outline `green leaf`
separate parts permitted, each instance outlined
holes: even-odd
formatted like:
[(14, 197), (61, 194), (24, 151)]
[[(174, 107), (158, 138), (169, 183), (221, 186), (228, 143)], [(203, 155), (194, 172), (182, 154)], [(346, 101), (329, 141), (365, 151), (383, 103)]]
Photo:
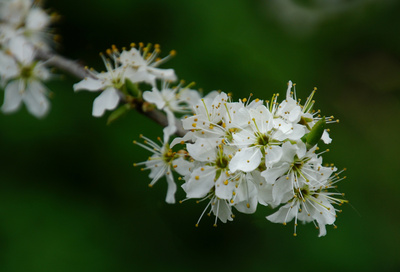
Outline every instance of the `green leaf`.
[(131, 108), (129, 104), (126, 104), (121, 106), (111, 113), (109, 117), (108, 116), (107, 125), (108, 125), (112, 123), (126, 114)]
[(125, 83), (126, 89), (128, 93), (135, 97), (140, 97), (141, 93), (141, 92), (138, 87), (138, 84), (136, 83), (134, 83), (128, 79), (125, 79)]
[(311, 131), (306, 135), (305, 136), (306, 145), (308, 150), (315, 146), (321, 138), (325, 129), (326, 125), (326, 122), (325, 117), (322, 117), (313, 127)]

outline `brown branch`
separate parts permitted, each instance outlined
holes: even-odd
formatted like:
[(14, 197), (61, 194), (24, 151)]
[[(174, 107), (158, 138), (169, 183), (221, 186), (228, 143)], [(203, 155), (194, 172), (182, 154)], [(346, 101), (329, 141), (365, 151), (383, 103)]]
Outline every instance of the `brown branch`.
[(38, 59), (45, 61), (47, 65), (53, 66), (76, 77), (80, 79), (84, 79), (85, 77), (89, 77), (91, 76), (89, 72), (81, 65), (76, 61), (71, 60), (51, 52), (50, 51), (38, 50), (36, 55)]
[[(91, 77), (92, 75), (80, 64), (76, 61), (71, 60), (61, 56), (49, 51), (37, 50), (37, 58), (41, 60), (46, 62), (46, 64), (55, 67), (76, 77), (80, 79), (84, 79), (86, 77)], [(156, 109), (146, 110), (143, 109), (143, 103), (138, 103), (135, 108), (138, 112), (146, 116), (165, 128), (168, 124), (167, 116), (160, 111)], [(176, 119), (177, 130), (175, 134), (182, 137), (186, 134), (186, 132), (181, 125), (180, 121)]]

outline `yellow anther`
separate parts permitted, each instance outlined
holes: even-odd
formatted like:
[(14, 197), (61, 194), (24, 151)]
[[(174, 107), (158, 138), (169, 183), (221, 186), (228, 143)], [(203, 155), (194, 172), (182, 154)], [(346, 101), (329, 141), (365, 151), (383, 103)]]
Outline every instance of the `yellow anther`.
[(192, 127), (196, 127), (197, 125), (198, 124), (194, 123), (193, 122)]
[(199, 180), (199, 176), (195, 176), (195, 179), (198, 180)]
[(175, 56), (177, 54), (176, 50), (171, 50), (170, 52), (170, 56)]
[(228, 180), (225, 180), (224, 183), (224, 185), (228, 185)]

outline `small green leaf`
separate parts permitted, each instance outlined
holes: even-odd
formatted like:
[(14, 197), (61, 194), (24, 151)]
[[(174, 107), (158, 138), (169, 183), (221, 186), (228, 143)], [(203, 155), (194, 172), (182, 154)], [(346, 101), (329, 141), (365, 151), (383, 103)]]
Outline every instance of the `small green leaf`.
[(311, 131), (306, 135), (305, 134), (306, 145), (308, 150), (315, 146), (321, 138), (325, 129), (326, 125), (326, 122), (325, 117), (322, 117), (313, 127)]
[(131, 108), (129, 104), (126, 104), (121, 106), (111, 113), (109, 117), (108, 116), (107, 125), (108, 125), (112, 123), (126, 114)]
[(140, 97), (141, 93), (141, 92), (138, 87), (138, 84), (136, 83), (134, 83), (128, 79), (125, 79), (125, 83), (126, 89), (128, 93), (135, 97)]

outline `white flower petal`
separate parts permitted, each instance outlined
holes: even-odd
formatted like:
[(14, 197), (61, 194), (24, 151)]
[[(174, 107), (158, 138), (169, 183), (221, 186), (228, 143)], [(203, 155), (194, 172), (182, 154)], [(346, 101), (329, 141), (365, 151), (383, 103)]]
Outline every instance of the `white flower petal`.
[(321, 138), (325, 144), (329, 144), (333, 141), (332, 140), (329, 135), (329, 134), (325, 129)]
[(248, 214), (254, 213), (256, 211), (258, 199), (257, 201), (257, 190), (253, 182), (247, 180), (245, 181), (241, 181), (243, 182), (240, 186), (239, 190), (235, 193), (237, 194), (235, 199), (238, 203), (233, 206), (239, 211)]
[(216, 154), (215, 147), (215, 141), (211, 139), (199, 139), (193, 144), (187, 144), (186, 146), (187, 150), (192, 158), (199, 161), (211, 161), (215, 158)]
[(166, 174), (166, 178), (168, 185), (166, 200), (166, 202), (170, 204), (174, 204), (175, 202), (175, 193), (177, 189), (177, 187), (174, 181), (173, 175), (171, 171), (169, 169)]
[(163, 69), (151, 67), (147, 67), (148, 72), (155, 76), (159, 79), (162, 79), (170, 81), (176, 81), (177, 79), (177, 78), (173, 69)]
[(20, 94), (19, 87), (21, 83), (19, 80), (14, 80), (7, 85), (5, 89), (5, 93), (4, 100), (2, 107), (2, 111), (5, 113), (10, 113), (15, 111), (19, 109), (21, 105), (22, 99), (22, 95)]
[(26, 27), (29, 29), (40, 31), (47, 27), (50, 22), (50, 16), (40, 8), (35, 8), (31, 9), (26, 19)]
[(295, 217), (298, 208), (297, 205), (293, 207), (291, 205), (293, 204), (289, 203), (280, 208), (278, 211), (271, 215), (266, 217), (269, 221), (276, 223), (284, 223), (289, 222)]
[(272, 190), (272, 193), (274, 204), (279, 205), (279, 204), (287, 202), (292, 196), (293, 198), (293, 190), (292, 186), (293, 180), (292, 178), (286, 179), (286, 177), (280, 177), (275, 183)]
[(286, 100), (287, 99), (291, 98), (291, 91), (293, 84), (291, 80), (289, 80), (288, 85), (286, 96)]
[(92, 115), (96, 117), (100, 117), (104, 114), (105, 110), (112, 110), (116, 108), (119, 102), (120, 98), (117, 90), (113, 88), (108, 88), (104, 91), (94, 100), (93, 107)]
[(39, 118), (43, 117), (46, 115), (50, 108), (50, 104), (45, 94), (46, 94), (47, 90), (45, 88), (40, 82), (36, 81), (33, 81), (28, 83), (26, 91), (24, 97), (23, 95), (23, 100), (25, 103), (29, 112), (35, 116)]
[(229, 168), (231, 172), (236, 172), (234, 171), (240, 170), (245, 172), (249, 172), (254, 170), (255, 169), (260, 165), (262, 156), (260, 149), (257, 147), (250, 147), (237, 152), (230, 162), (229, 164)]
[(180, 143), (184, 142), (184, 143), (190, 140), (194, 141), (194, 133), (189, 131), (190, 132), (188, 132), (182, 137), (177, 137), (171, 142), (170, 146), (171, 148), (175, 146), (176, 144), (180, 144)]
[(233, 220), (232, 217), (231, 207), (227, 202), (226, 200), (219, 199), (217, 200), (211, 200), (215, 202), (213, 203), (212, 204), (212, 210), (215, 216), (216, 216), (222, 221), (220, 222), (226, 223), (228, 220), (231, 221)]
[(304, 126), (297, 124), (295, 124), (294, 123), (292, 132), (289, 134), (288, 135), (288, 139), (296, 141), (301, 139), (305, 134), (305, 130)]
[(97, 91), (104, 88), (105, 87), (104, 82), (103, 80), (99, 79), (95, 79), (91, 77), (86, 77), (86, 78), (79, 82), (73, 85), (74, 92), (75, 91), (82, 90)]
[(128, 72), (125, 75), (125, 77), (129, 79), (132, 83), (145, 82), (153, 86), (155, 86), (156, 82), (156, 78), (154, 75), (150, 74), (144, 69), (143, 69), (136, 71), (132, 69), (127, 69)]
[(282, 155), (281, 160), (284, 162), (292, 163), (294, 161), (294, 157), (296, 154), (298, 147), (297, 145), (293, 145), (289, 142), (285, 142), (282, 146)]
[(235, 190), (235, 182), (229, 181), (225, 173), (221, 173), (220, 177), (218, 179), (215, 183), (215, 194), (218, 198), (227, 200), (231, 199), (233, 191)]
[(265, 206), (271, 205), (273, 202), (272, 192), (273, 186), (270, 184), (264, 183), (261, 187), (260, 185), (257, 191), (258, 195), (257, 196), (259, 203)]
[(269, 168), (261, 173), (261, 176), (265, 178), (266, 182), (269, 184), (274, 184), (278, 178), (287, 173), (290, 168), (290, 164), (285, 162), (279, 166), (275, 166), (271, 168)]
[(184, 184), (182, 186), (187, 195), (187, 198), (200, 198), (206, 196), (214, 186), (215, 168), (209, 166), (205, 166), (202, 168), (198, 168), (193, 171), (189, 180)]
[(163, 109), (165, 105), (166, 104), (160, 91), (155, 87), (151, 90), (153, 91), (145, 91), (143, 94), (143, 99), (148, 102), (156, 105), (159, 110)]
[(177, 129), (176, 123), (175, 125), (176, 120), (175, 116), (172, 111), (171, 111), (167, 108), (164, 109), (164, 110), (167, 115), (168, 125), (163, 129), (164, 135), (164, 142), (168, 142), (169, 140), (169, 136), (175, 133)]
[(180, 175), (185, 176), (189, 175), (191, 172), (193, 166), (193, 162), (188, 162), (190, 161), (185, 160), (181, 157), (179, 157), (179, 158), (173, 161), (173, 165), (176, 166), (174, 170)]
[(6, 54), (2, 51), (0, 51), (0, 64), (1, 62), (0, 69), (0, 78), (4, 80), (7, 80), (11, 78), (16, 77), (19, 73), (19, 69), (17, 64), (14, 58), (7, 54)]
[(13, 55), (17, 58), (19, 62), (24, 63), (22, 64), (27, 65), (31, 64), (35, 56), (35, 51), (33, 47), (26, 39), (21, 36), (16, 36), (10, 40), (10, 50)]
[(276, 163), (281, 159), (282, 155), (282, 148), (278, 146), (271, 146), (265, 149), (266, 153), (265, 157), (265, 161), (266, 167), (269, 167)]

